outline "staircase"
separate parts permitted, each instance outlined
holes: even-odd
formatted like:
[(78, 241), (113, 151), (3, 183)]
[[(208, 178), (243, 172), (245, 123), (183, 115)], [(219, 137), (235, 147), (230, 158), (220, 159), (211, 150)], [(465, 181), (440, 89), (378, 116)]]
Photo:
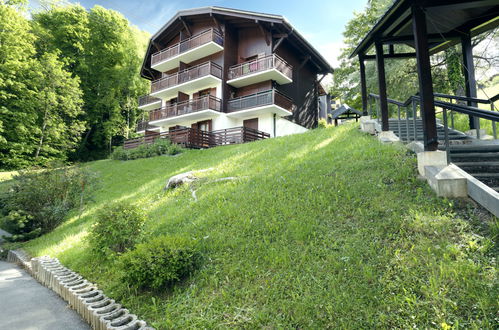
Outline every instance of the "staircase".
[(490, 144), (468, 145), (451, 145), (449, 150), (450, 152), (450, 161), (474, 177), (498, 192), (499, 192), (499, 145), (496, 141), (495, 145), (491, 142)]
[[(389, 130), (393, 131), (401, 140), (406, 142), (414, 140), (414, 126), (416, 126), (416, 141), (423, 141), (422, 119), (418, 119), (414, 122), (411, 118), (407, 123), (405, 120), (400, 120), (400, 126), (399, 124), (399, 120), (393, 119), (389, 119)], [(462, 132), (449, 128), (449, 140), (467, 140), (471, 138)], [(445, 137), (445, 133), (444, 126), (437, 123), (437, 130), (438, 138), (444, 145)]]
[[(457, 130), (449, 128), (449, 151), (450, 161), (477, 179), (498, 192), (499, 192), (499, 140), (489, 141), (480, 141)], [(393, 131), (402, 141), (408, 142), (414, 140), (414, 124), (416, 127), (416, 140), (421, 141), (423, 140), (422, 122), (419, 118), (415, 123), (410, 119), (408, 123), (404, 120), (399, 121), (395, 119), (389, 119), (389, 130)], [(437, 123), (437, 130), (440, 150), (445, 150), (445, 133), (443, 125)]]

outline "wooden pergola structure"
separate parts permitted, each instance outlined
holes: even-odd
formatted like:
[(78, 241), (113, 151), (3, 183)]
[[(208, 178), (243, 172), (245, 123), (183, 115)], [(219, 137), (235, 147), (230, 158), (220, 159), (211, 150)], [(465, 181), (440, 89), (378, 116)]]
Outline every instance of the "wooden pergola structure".
[(331, 116), (331, 117), (334, 121), (334, 125), (338, 127), (338, 119), (342, 120), (346, 120), (355, 119), (355, 121), (358, 121), (362, 114), (362, 112), (352, 108), (348, 105), (344, 104), (337, 109), (332, 111)]
[[(357, 55), (360, 62), (361, 90), (363, 106), (363, 114), (367, 116), (368, 98), (366, 83), (365, 60), (376, 60), (379, 89), (382, 131), (388, 131), (388, 108), (384, 59), (416, 58), (419, 81), (419, 91), (421, 114), (423, 125), (423, 143), (426, 151), (433, 151), (438, 149), (438, 141), (431, 70), (430, 56), (459, 43), (462, 47), (463, 63), (467, 97), (477, 98), (477, 94), (471, 40), (474, 36), (499, 26), (499, 0), (396, 0), (389, 9), (371, 30), (352, 53), (351, 58)], [(402, 44), (411, 46), (416, 51), (404, 53), (395, 53), (394, 44)], [(479, 128), (479, 122), (470, 116), (470, 129)], [(374, 45), (375, 55), (367, 54)], [(388, 45), (388, 54), (384, 50), (384, 45)], [(472, 102), (468, 102), (468, 106), (477, 106)]]

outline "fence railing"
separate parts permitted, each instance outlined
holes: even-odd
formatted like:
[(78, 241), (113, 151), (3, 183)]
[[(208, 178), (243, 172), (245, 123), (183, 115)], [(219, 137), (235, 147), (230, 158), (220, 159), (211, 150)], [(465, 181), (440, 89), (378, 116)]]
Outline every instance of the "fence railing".
[(151, 87), (151, 92), (155, 92), (175, 86), (196, 79), (206, 76), (211, 75), (221, 79), (222, 75), (222, 70), (221, 66), (215, 63), (211, 62), (206, 62), (167, 76), (152, 82)]
[[(449, 100), (448, 102), (435, 99), (434, 102), (435, 107), (441, 109), (444, 131), (444, 144), (448, 162), (450, 161), (449, 152), (450, 152), (449, 125), (449, 113), (451, 118), (451, 123), (450, 128), (455, 129), (454, 124), (453, 113), (461, 113), (479, 119), (483, 119), (491, 121), (493, 133), (493, 138), (497, 140), (497, 131), (496, 126), (499, 121), (499, 112), (494, 111), (494, 102), (499, 100), (499, 94), (489, 99), (470, 98), (461, 96), (455, 96), (444, 94), (434, 94), (436, 98), (445, 98)], [(412, 141), (417, 141), (417, 128), (416, 121), (418, 117), (418, 105), (420, 102), (420, 96), (416, 94), (410, 97), (404, 102), (397, 101), (392, 99), (387, 99), (388, 104), (394, 104), (397, 108), (397, 119), (398, 131), (401, 132), (403, 117), (405, 117), (405, 123), (407, 135), (405, 139), (409, 140), (409, 123), (412, 119), (413, 123)], [(369, 94), (369, 114), (374, 117), (372, 105), (374, 99), (376, 106), (376, 117), (379, 122), (381, 116), (378, 104), (379, 100), (379, 95), (373, 94)], [(491, 110), (485, 110), (472, 106), (461, 104), (452, 103), (451, 100), (455, 100), (469, 102), (487, 104), (491, 104)], [(480, 139), (480, 126), (476, 127), (477, 139)], [(405, 114), (403, 114), (403, 109), (405, 109)]]
[(289, 78), (292, 79), (292, 66), (290, 65), (280, 57), (276, 54), (272, 54), (260, 58), (245, 62), (229, 67), (228, 78), (229, 80), (238, 78), (247, 75), (275, 68)]
[(186, 101), (180, 102), (157, 109), (149, 112), (149, 121), (154, 121), (162, 119), (169, 118), (177, 116), (196, 112), (204, 110), (208, 110), (221, 111), (221, 101), (220, 99), (210, 95), (206, 95), (198, 98)]
[(269, 138), (271, 134), (247, 127), (235, 127), (227, 129), (217, 130), (209, 132), (191, 128), (183, 128), (167, 131), (169, 132), (155, 133), (133, 139), (126, 140), (124, 143), (124, 149), (132, 149), (144, 144), (152, 144), (156, 139), (165, 138), (169, 139), (174, 143), (179, 144), (188, 148), (208, 148), (216, 146), (241, 143), (249, 142), (257, 140)]
[(145, 96), (140, 96), (138, 100), (138, 105), (141, 106), (158, 102), (161, 102), (161, 99), (159, 98), (148, 95), (143, 95)]
[(202, 45), (213, 41), (214, 42), (222, 46), (223, 46), (223, 39), (219, 32), (212, 28), (198, 34), (188, 38), (180, 42), (158, 52), (152, 54), (151, 60), (151, 64), (154, 65), (161, 62)]
[(293, 101), (288, 97), (274, 89), (256, 93), (246, 96), (236, 98), (228, 100), (227, 107), (227, 112), (233, 112), (251, 108), (259, 107), (274, 104), (292, 112), (293, 110)]

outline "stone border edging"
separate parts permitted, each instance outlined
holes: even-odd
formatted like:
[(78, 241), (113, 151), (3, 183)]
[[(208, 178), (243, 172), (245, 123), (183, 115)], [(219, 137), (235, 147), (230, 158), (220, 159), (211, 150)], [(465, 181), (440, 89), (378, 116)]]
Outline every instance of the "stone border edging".
[(32, 277), (45, 286), (57, 293), (62, 298), (69, 303), (70, 307), (80, 314), (83, 318), (93, 329), (100, 330), (153, 330), (153, 328), (147, 326), (146, 321), (138, 320), (136, 315), (132, 314), (126, 309), (112, 299), (106, 297), (102, 291), (98, 289), (96, 285), (87, 281), (80, 275), (63, 266), (57, 258), (51, 258), (47, 256), (35, 258), (31, 258), (28, 254), (21, 250), (9, 250), (7, 257), (7, 261), (18, 265), (25, 269)]

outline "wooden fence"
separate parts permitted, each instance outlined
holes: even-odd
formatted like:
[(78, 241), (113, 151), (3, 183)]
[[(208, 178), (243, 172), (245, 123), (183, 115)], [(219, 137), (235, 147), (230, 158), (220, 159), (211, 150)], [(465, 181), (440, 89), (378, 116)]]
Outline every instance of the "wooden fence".
[(124, 143), (124, 149), (132, 149), (144, 144), (152, 144), (156, 139), (165, 138), (169, 139), (174, 143), (181, 145), (187, 148), (208, 148), (216, 146), (249, 142), (257, 140), (269, 138), (270, 134), (255, 129), (244, 127), (236, 127), (232, 128), (219, 130), (209, 132), (191, 128), (183, 128), (160, 133), (151, 133), (142, 137), (126, 140)]

